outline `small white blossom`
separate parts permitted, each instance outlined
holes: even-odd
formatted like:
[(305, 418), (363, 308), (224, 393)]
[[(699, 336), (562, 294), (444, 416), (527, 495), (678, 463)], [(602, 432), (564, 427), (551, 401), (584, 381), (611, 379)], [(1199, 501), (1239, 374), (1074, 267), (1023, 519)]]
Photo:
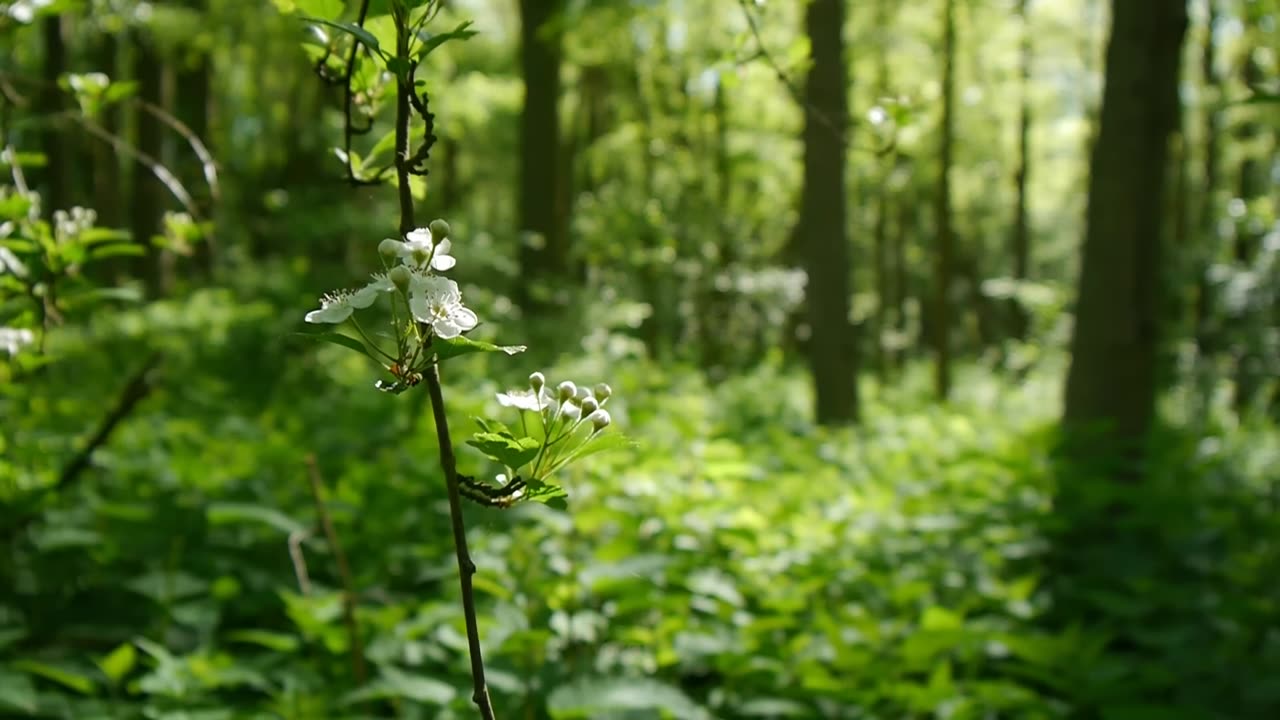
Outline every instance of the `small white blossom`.
[(371, 282), (357, 291), (341, 290), (327, 294), (321, 298), (321, 308), (307, 313), (304, 320), (309, 323), (327, 323), (334, 324), (343, 322), (351, 316), (355, 309), (364, 309), (373, 304), (379, 293), (390, 292), (396, 286), (385, 274), (374, 275)]
[(516, 390), (497, 394), (497, 401), (504, 407), (514, 407), (520, 410), (526, 410), (536, 412), (540, 412), (551, 405), (555, 401), (545, 387), (539, 391), (529, 390)]
[(25, 346), (32, 344), (34, 341), (34, 335), (31, 329), (23, 328), (16, 328), (0, 327), (0, 350), (4, 351), (10, 356), (14, 356)]
[(451, 243), (447, 238), (442, 238), (438, 243), (434, 241), (431, 231), (427, 228), (418, 228), (406, 234), (406, 240), (396, 248), (396, 253), (406, 265), (420, 269), (433, 269), (442, 273), (456, 266), (456, 259), (450, 255)]
[(321, 298), (321, 305), (320, 309), (308, 312), (304, 318), (306, 322), (320, 324), (328, 323), (335, 324), (343, 322), (351, 316), (354, 310), (351, 303), (352, 292), (348, 291), (337, 291), (327, 294)]
[(571, 381), (564, 381), (558, 385), (558, 398), (563, 401), (566, 401), (575, 397), (577, 390), (576, 385)]
[(476, 314), (462, 304), (460, 290), (455, 282), (443, 277), (418, 274), (414, 276), (410, 290), (409, 306), (415, 320), (430, 325), (433, 333), (443, 339), (454, 338), (476, 327), (478, 320)]

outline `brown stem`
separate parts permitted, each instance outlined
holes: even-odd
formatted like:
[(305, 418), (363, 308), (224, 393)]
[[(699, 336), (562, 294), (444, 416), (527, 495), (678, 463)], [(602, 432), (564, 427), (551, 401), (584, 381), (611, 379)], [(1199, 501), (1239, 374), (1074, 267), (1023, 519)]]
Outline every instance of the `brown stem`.
[[(440, 454), (441, 465), (445, 478), (457, 562), (474, 691), (472, 697), (484, 720), (494, 720), (495, 716), (487, 688), (475, 606), (472, 578), (476, 570), (468, 551), (456, 463), (453, 452), (438, 366), (433, 363), (424, 373), (430, 399)], [(395, 132), (395, 159), (400, 212), (399, 228), (402, 235), (414, 229), (414, 210), (409, 178), (410, 163), (409, 138), (411, 119), (410, 93), (416, 91), (409, 81), (409, 72), (397, 72), (397, 108)], [(402, 10), (393, 12), (397, 33), (397, 57), (407, 61), (409, 57), (408, 19)]]
[[(354, 676), (358, 685), (363, 685), (367, 678), (362, 639), (355, 613), (356, 596), (354, 583), (349, 564), (326, 506), (323, 493), (323, 481), (314, 455), (308, 455), (306, 460), (312, 495), (321, 527), (334, 556), (343, 590), (343, 618), (348, 632)], [(306, 575), (299, 575), (299, 583), (305, 588), (309, 583), (302, 582)]]
[(445, 475), (452, 528), (459, 571), (460, 584), (473, 681), (473, 699), (485, 720), (494, 720), (494, 714), (487, 688), (471, 579), (477, 569), (470, 557), (467, 545), (455, 458), (452, 449), (441, 384), (437, 365), (432, 365), (425, 374), (441, 455), (441, 464)]

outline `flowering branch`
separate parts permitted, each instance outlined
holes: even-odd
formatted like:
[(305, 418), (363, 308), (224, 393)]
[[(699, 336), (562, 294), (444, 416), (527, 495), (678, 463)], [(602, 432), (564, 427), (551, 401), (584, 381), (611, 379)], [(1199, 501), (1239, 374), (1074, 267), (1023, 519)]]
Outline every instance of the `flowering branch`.
[[(453, 452), (438, 365), (433, 363), (428, 366), (425, 373), (440, 453), (441, 466), (445, 477), (451, 524), (459, 573), (459, 579), (473, 683), (473, 698), (484, 720), (491, 720), (495, 717), (487, 687), (477, 620), (472, 579), (476, 569), (468, 551), (455, 458)], [(397, 5), (393, 13), (397, 37), (397, 57), (403, 64), (397, 73), (396, 88), (395, 158), (400, 212), (399, 230), (406, 236), (414, 230), (413, 198), (411, 194), (409, 136), (412, 117), (410, 113), (414, 89), (411, 79), (409, 45), (409, 24), (406, 10)]]

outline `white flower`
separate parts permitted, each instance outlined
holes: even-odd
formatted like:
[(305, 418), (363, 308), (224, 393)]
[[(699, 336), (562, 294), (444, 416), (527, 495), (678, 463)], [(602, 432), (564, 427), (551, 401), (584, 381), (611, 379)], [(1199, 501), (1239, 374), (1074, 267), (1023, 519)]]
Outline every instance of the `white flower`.
[(321, 305), (320, 309), (308, 312), (304, 318), (306, 322), (319, 324), (324, 323), (336, 324), (343, 322), (351, 316), (354, 310), (351, 303), (352, 292), (347, 291), (337, 291), (327, 294), (321, 298)]
[(379, 293), (392, 291), (395, 286), (386, 275), (377, 274), (368, 285), (356, 291), (342, 290), (327, 294), (321, 298), (321, 308), (307, 313), (304, 320), (309, 323), (327, 323), (334, 324), (343, 322), (350, 317), (355, 309), (364, 309), (373, 304)]
[(13, 356), (17, 354), (21, 348), (34, 342), (34, 334), (30, 329), (24, 328), (16, 328), (0, 327), (0, 350), (5, 351), (8, 355)]
[(504, 407), (514, 407), (521, 410), (540, 412), (555, 402), (549, 391), (544, 387), (540, 391), (528, 390), (516, 390), (497, 394), (497, 401)]
[(474, 312), (464, 306), (461, 301), (461, 294), (456, 282), (442, 277), (417, 274), (411, 283), (409, 305), (415, 320), (430, 325), (433, 333), (443, 339), (453, 338), (476, 327), (478, 319)]
[(456, 259), (450, 255), (451, 243), (447, 238), (434, 243), (431, 231), (427, 228), (418, 228), (406, 234), (406, 239), (397, 250), (397, 254), (405, 264), (415, 268), (424, 269), (428, 268), (443, 272), (453, 268), (456, 264)]

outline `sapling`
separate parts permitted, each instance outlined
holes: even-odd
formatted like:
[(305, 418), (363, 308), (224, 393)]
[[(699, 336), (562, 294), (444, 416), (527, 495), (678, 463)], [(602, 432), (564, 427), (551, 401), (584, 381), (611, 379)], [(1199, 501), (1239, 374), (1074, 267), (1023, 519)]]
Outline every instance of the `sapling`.
[[(475, 567), (468, 552), (462, 509), (463, 498), (485, 506), (506, 508), (527, 501), (564, 504), (567, 493), (552, 477), (578, 459), (628, 442), (617, 433), (606, 433), (612, 419), (606, 407), (613, 390), (603, 382), (590, 389), (564, 379), (552, 390), (541, 371), (530, 374), (528, 387), (498, 394), (498, 403), (519, 413), (515, 429), (496, 419), (476, 418), (479, 430), (466, 442), (502, 467), (491, 482), (458, 473), (439, 369), (442, 362), (472, 352), (520, 353), (525, 346), (501, 346), (467, 337), (482, 321), (465, 303), (462, 288), (445, 274), (457, 265), (451, 226), (442, 218), (421, 227), (415, 220), (410, 176), (424, 174), (434, 136), (434, 116), (428, 109), (429, 95), (414, 76), (419, 63), (446, 41), (471, 36), (467, 22), (448, 33), (432, 35), (422, 28), (440, 9), (435, 0), (391, 0), (390, 7), (395, 31), (395, 52), (384, 51), (380, 40), (364, 28), (370, 0), (362, 0), (355, 24), (307, 17), (317, 27), (342, 31), (330, 39), (318, 66), (323, 69), (340, 41), (352, 43), (340, 75), (350, 100), (358, 61), (373, 60), (388, 77), (394, 77), (395, 126), (387, 135), (393, 139), (393, 179), (399, 201), (398, 237), (369, 242), (383, 266), (359, 288), (329, 291), (304, 318), (307, 323), (349, 327), (354, 334), (326, 332), (316, 336), (365, 355), (381, 365), (391, 378), (376, 380), (374, 388), (396, 396), (424, 385), (430, 398), (450, 512), (473, 681), (473, 698), (483, 718), (495, 717), (485, 680), (472, 586)], [(351, 102), (347, 102), (344, 157), (352, 183), (378, 182), (382, 171), (365, 178), (351, 161)], [(389, 333), (373, 333), (359, 320), (376, 308), (384, 308), (368, 325), (390, 323)], [(411, 139), (416, 114), (423, 128), (422, 140), (415, 145)]]

